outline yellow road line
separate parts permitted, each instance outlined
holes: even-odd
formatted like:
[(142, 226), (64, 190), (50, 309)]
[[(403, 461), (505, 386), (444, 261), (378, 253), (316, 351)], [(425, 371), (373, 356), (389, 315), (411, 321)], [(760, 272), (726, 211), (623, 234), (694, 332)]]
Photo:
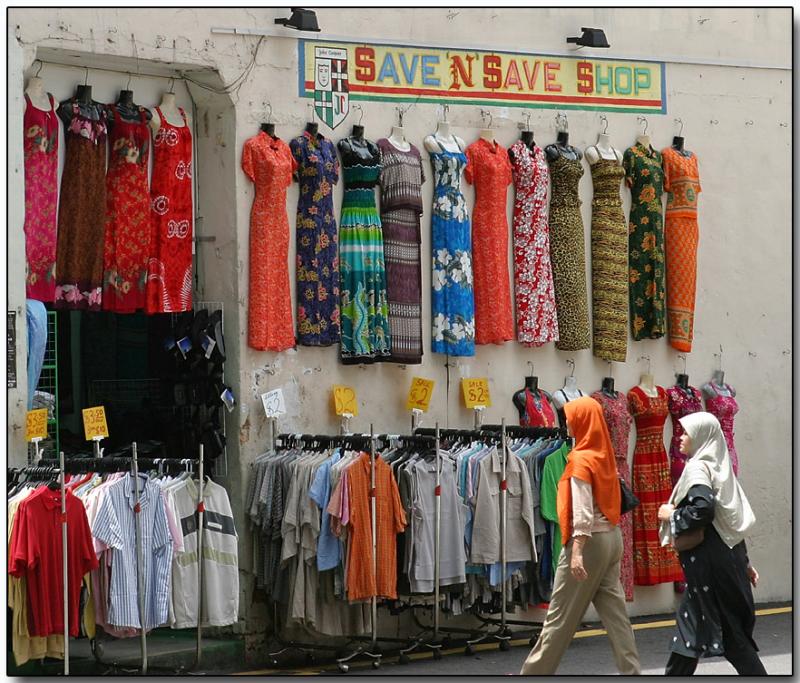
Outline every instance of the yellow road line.
[[(292, 670), (284, 669), (267, 669), (231, 674), (240, 676), (255, 675), (311, 675), (324, 673), (330, 671), (337, 670), (338, 666), (334, 664), (317, 667)], [(645, 630), (671, 627), (676, 625), (675, 620), (662, 620), (650, 622), (638, 623), (632, 625), (633, 630)], [(756, 616), (765, 616), (790, 613), (794, 610), (792, 606), (768, 608), (756, 610)], [(583, 630), (575, 633), (574, 639), (594, 637), (608, 634), (606, 630), (601, 628)], [(480, 643), (472, 646), (474, 652), (497, 648), (496, 643)], [(432, 659), (432, 652), (418, 652), (409, 655), (410, 660)], [(529, 638), (508, 641), (512, 647), (529, 646)], [(455, 654), (463, 652), (463, 647), (441, 650), (443, 656)]]

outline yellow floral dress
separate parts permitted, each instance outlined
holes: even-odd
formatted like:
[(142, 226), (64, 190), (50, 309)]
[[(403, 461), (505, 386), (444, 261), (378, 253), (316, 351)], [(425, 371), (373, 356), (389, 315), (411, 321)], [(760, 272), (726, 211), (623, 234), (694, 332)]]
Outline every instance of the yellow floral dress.
[(637, 143), (625, 152), (623, 160), (627, 184), (631, 189), (631, 208), (628, 228), (629, 238), (629, 290), (631, 329), (634, 340), (655, 339), (664, 336), (666, 332), (665, 291), (665, 264), (662, 195), (664, 190), (664, 173), (662, 167), (662, 155), (652, 148)]

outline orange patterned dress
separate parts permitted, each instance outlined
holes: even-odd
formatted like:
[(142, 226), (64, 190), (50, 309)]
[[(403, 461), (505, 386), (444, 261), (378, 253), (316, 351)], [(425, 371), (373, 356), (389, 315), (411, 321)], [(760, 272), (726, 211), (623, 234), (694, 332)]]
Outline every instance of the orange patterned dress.
[(255, 185), (255, 194), (251, 214), (250, 245), (248, 344), (254, 349), (270, 351), (282, 351), (295, 346), (288, 267), (289, 249), (289, 227), (286, 209), (286, 191), (292, 181), (292, 175), (298, 167), (289, 147), (285, 142), (262, 131), (245, 142), (242, 154), (242, 168)]
[(690, 352), (692, 348), (696, 287), (698, 234), (697, 203), (701, 188), (696, 154), (685, 156), (673, 148), (667, 148), (662, 151), (664, 178), (664, 188), (668, 193), (665, 221), (666, 280), (669, 341), (674, 348), (684, 352)]

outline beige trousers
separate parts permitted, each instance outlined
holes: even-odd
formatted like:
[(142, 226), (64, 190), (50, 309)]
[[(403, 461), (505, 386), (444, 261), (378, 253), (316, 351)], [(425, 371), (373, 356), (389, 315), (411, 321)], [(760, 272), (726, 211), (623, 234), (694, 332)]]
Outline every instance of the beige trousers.
[(572, 544), (571, 540), (560, 556), (554, 581), (554, 587), (543, 629), (535, 646), (528, 656), (521, 670), (521, 675), (549, 675), (555, 673), (590, 603), (594, 605), (608, 634), (617, 667), (622, 675), (640, 675), (640, 664), (632, 628), (626, 610), (624, 595), (620, 580), (620, 561), (622, 554), (622, 538), (620, 528), (616, 527), (613, 531), (595, 533), (587, 540), (583, 550), (584, 566), (589, 576), (585, 581), (576, 581), (570, 570)]

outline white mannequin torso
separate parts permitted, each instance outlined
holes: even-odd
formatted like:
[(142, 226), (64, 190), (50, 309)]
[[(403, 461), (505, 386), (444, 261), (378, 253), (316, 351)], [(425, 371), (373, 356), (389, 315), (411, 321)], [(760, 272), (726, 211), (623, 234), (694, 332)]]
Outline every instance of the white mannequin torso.
[(159, 110), (167, 122), (175, 127), (179, 128), (190, 124), (189, 116), (185, 113), (186, 119), (186, 125), (178, 107), (174, 93), (164, 93), (161, 102), (157, 108), (152, 111), (153, 116), (149, 124), (153, 132), (157, 132), (161, 125), (161, 117), (158, 110)]
[(390, 143), (399, 150), (406, 152), (410, 151), (411, 147), (410, 143), (406, 140), (403, 127), (394, 126), (388, 139), (389, 139)]
[(658, 397), (658, 391), (652, 374), (643, 374), (640, 379), (639, 388), (647, 395), (652, 398)]
[(584, 153), (589, 164), (593, 165), (601, 159), (617, 161), (620, 165), (622, 162), (622, 153), (611, 146), (610, 137), (608, 134), (599, 134), (597, 144), (586, 148)]
[(639, 135), (636, 139), (637, 143), (647, 148), (651, 148), (651, 141), (649, 135)]
[(495, 143), (495, 138), (494, 131), (491, 129), (482, 129), (480, 132), (480, 138), (485, 140), (490, 143)]
[(428, 152), (439, 153), (443, 150), (453, 153), (462, 152), (465, 148), (465, 144), (463, 140), (451, 133), (449, 123), (445, 122), (439, 122), (435, 133), (426, 137), (424, 141), (424, 146)]
[[(50, 111), (54, 111), (58, 108), (59, 104), (55, 99), (51, 107), (50, 99), (47, 92), (45, 91), (44, 84), (41, 78), (36, 77), (32, 77), (29, 81), (28, 85), (24, 91), (30, 100), (32, 105), (36, 108), (46, 112)], [(27, 101), (24, 103), (27, 108)]]
[(565, 377), (565, 382), (563, 387), (553, 393), (553, 401), (558, 409), (561, 409), (568, 402), (586, 395), (577, 385), (577, 379), (573, 376)]

